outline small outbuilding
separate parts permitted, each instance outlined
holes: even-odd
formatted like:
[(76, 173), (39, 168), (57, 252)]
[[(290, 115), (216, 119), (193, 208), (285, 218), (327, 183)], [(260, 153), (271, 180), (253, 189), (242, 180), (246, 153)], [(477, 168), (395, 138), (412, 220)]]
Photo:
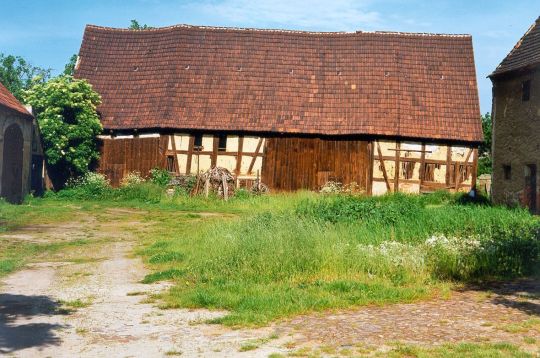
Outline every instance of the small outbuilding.
[(34, 117), (0, 82), (0, 196), (11, 203), (21, 203), (25, 195), (32, 191), (39, 194), (43, 191), (44, 161), (36, 123)]

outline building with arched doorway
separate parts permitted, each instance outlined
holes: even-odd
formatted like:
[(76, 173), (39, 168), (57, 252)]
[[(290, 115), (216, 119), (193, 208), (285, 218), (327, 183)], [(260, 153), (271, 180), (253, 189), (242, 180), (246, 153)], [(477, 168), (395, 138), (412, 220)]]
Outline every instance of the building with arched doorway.
[(34, 118), (26, 108), (0, 83), (0, 197), (12, 203), (21, 203), (25, 195), (32, 191), (39, 194), (43, 191), (44, 165), (43, 156), (36, 123)]

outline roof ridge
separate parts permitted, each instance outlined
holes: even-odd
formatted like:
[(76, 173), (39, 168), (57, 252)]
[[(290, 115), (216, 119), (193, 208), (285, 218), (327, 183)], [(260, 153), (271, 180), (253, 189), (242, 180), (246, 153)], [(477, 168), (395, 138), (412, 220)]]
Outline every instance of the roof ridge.
[[(498, 71), (506, 61), (508, 59), (520, 48), (524, 40), (536, 27), (536, 26), (540, 26), (540, 15), (535, 21), (521, 37), (518, 41), (513, 47), (510, 51), (497, 66), (495, 69), (488, 77), (491, 77), (497, 74), (499, 74)], [(499, 73), (509, 72), (507, 71), (503, 71)]]
[(161, 27), (152, 28), (140, 30), (136, 30), (125, 28), (119, 28), (87, 24), (85, 28), (88, 28), (121, 32), (154, 32), (179, 28), (189, 28), (209, 30), (242, 31), (265, 32), (273, 33), (273, 32), (307, 34), (326, 35), (343, 35), (366, 34), (396, 35), (413, 36), (453, 37), (473, 37), (469, 34), (453, 34), (439, 33), (417, 32), (385, 31), (366, 31), (362, 30), (350, 31), (314, 31), (302, 30), (280, 29), (269, 28), (269, 29), (260, 28), (238, 27), (212, 26), (201, 25), (179, 24)]

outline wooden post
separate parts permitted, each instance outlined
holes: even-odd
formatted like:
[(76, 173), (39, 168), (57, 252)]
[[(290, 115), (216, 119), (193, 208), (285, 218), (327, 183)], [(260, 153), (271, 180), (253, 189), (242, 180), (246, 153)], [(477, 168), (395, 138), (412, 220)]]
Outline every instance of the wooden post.
[(474, 189), (476, 188), (477, 175), (478, 157), (478, 150), (476, 147), (473, 151), (473, 162), (472, 171), (471, 188)]
[(173, 164), (174, 168), (173, 169), (175, 173), (178, 173), (179, 171), (179, 166), (178, 157), (176, 153), (176, 147), (174, 135), (173, 133), (170, 137), (172, 151), (174, 156), (173, 159)]
[(186, 167), (186, 175), (190, 175), (191, 173), (191, 166), (193, 153), (194, 141), (194, 135), (190, 135), (188, 147), (188, 151)]
[(213, 144), (211, 160), (211, 167), (212, 167), (216, 166), (217, 160), (218, 149), (219, 141), (219, 137), (216, 135), (214, 135), (213, 138)]
[(226, 176), (225, 174), (222, 174), (222, 178), (223, 192), (223, 196), (225, 201), (228, 201), (228, 186)]
[(377, 143), (377, 148), (379, 160), (381, 164), (381, 167), (383, 174), (384, 179), (386, 184), (387, 190), (389, 193), (391, 190), (387, 174), (386, 170), (382, 153), (379, 142), (375, 142)]
[(235, 171), (236, 177), (236, 183), (235, 183), (237, 188), (239, 187), (239, 183), (238, 176), (240, 175), (241, 171), (242, 154), (243, 150), (243, 142), (244, 136), (240, 134), (238, 141), (238, 146), (236, 160), (236, 167)]
[(451, 145), (447, 145), (447, 151), (446, 170), (446, 175), (445, 179), (446, 187), (448, 188), (450, 184), (450, 171), (452, 159), (452, 150)]
[(260, 138), (258, 143), (253, 157), (248, 170), (248, 174), (251, 174), (252, 171), (257, 158), (259, 154), (260, 149), (264, 140), (264, 138)]
[(372, 195), (373, 175), (374, 154), (373, 151), (373, 142), (369, 142), (367, 148), (368, 146), (368, 152), (369, 162), (367, 178), (366, 189), (367, 194), (371, 196)]
[(420, 180), (419, 187), (419, 191), (420, 189), (421, 191), (425, 176), (425, 157), (426, 145), (424, 141), (422, 144), (422, 149), (420, 161), (419, 176), (419, 182)]
[(401, 153), (400, 148), (400, 143), (398, 140), (396, 143), (395, 162), (394, 184), (394, 192), (398, 192), (399, 190), (399, 184), (400, 164), (400, 157)]

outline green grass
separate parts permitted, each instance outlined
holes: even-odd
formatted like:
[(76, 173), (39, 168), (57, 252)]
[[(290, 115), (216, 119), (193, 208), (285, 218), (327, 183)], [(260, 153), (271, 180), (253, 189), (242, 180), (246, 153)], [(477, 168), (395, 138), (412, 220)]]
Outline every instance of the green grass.
[(77, 240), (55, 243), (45, 243), (41, 244), (24, 242), (19, 240), (12, 240), (8, 238), (0, 238), (0, 277), (4, 276), (24, 266), (30, 260), (38, 256), (50, 255), (61, 250), (88, 244), (89, 240)]
[[(483, 205), (462, 204), (460, 197), (438, 194), (432, 197), (396, 195), (377, 198), (359, 198), (347, 196), (333, 196), (325, 197), (300, 194), (290, 201), (285, 197), (273, 198), (275, 206), (256, 209), (249, 213), (244, 211), (237, 219), (208, 220), (206, 224), (185, 222), (179, 231), (174, 220), (162, 219), (159, 232), (141, 253), (157, 271), (146, 278), (145, 282), (172, 279), (177, 283), (163, 298), (165, 307), (200, 307), (229, 310), (229, 314), (212, 322), (230, 325), (263, 325), (273, 320), (301, 313), (371, 304), (409, 302), (431, 296), (448, 287), (448, 281), (471, 281), (495, 278), (504, 278), (535, 274), (539, 266), (538, 220), (522, 210), (511, 210)], [(443, 241), (430, 244), (426, 241), (433, 235), (444, 236)], [(158, 257), (178, 257), (178, 260), (163, 260)]]
[[(162, 308), (184, 307), (228, 310), (228, 315), (213, 322), (231, 325), (264, 325), (273, 320), (303, 313), (364, 305), (415, 301), (445, 292), (453, 283), (518, 277), (537, 274), (540, 266), (539, 220), (523, 210), (492, 207), (484, 203), (469, 203), (463, 196), (440, 193), (419, 196), (394, 195), (372, 198), (338, 195), (323, 196), (306, 192), (260, 196), (242, 196), (226, 202), (213, 198), (190, 197), (183, 195), (167, 197), (151, 188), (117, 191), (102, 198), (83, 198), (67, 193), (53, 194), (42, 200), (34, 199), (19, 207), (0, 203), (0, 217), (8, 229), (38, 221), (60, 220), (75, 207), (77, 211), (91, 213), (101, 222), (115, 217), (104, 213), (108, 208), (131, 208), (144, 210), (144, 215), (138, 217), (149, 226), (139, 233), (136, 226), (131, 228), (140, 238), (138, 251), (152, 271), (142, 282), (149, 283), (170, 279), (176, 285), (160, 297)], [(41, 249), (31, 246), (10, 247), (11, 254), (0, 253), (0, 271), (9, 272), (19, 267), (31, 253)]]
[(483, 344), (463, 343), (457, 344), (446, 344), (439, 347), (432, 348), (428, 348), (406, 345), (401, 345), (383, 354), (379, 354), (379, 356), (394, 358), (406, 357), (425, 358), (449, 358), (453, 357), (476, 358), (520, 357), (519, 358), (533, 357), (533, 354), (528, 353), (521, 350), (516, 346), (508, 343), (489, 343)]

